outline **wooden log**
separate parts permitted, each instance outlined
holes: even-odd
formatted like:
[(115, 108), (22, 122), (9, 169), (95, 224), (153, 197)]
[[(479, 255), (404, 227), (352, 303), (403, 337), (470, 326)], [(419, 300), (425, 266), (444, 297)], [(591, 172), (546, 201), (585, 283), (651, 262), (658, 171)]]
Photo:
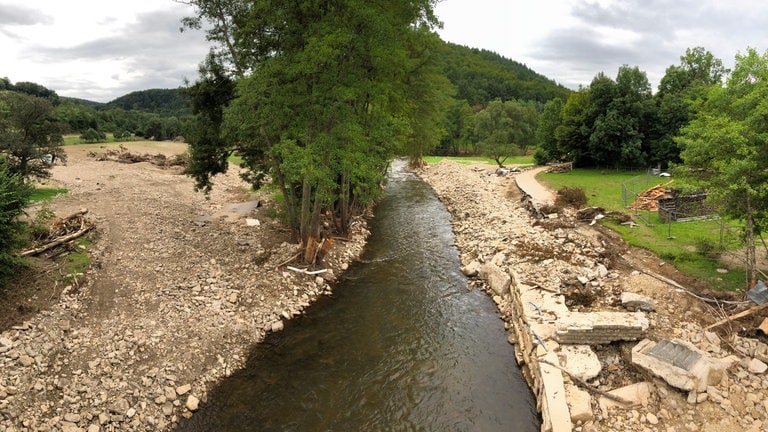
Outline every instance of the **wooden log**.
[(78, 231), (74, 233), (60, 237), (51, 242), (36, 248), (20, 253), (20, 256), (24, 257), (29, 256), (34, 256), (46, 251), (52, 248), (75, 239), (83, 235), (92, 229), (94, 227), (89, 225), (83, 227)]
[(768, 302), (767, 302), (730, 316), (711, 325), (705, 328), (706, 330), (710, 330), (728, 323), (734, 320), (748, 316), (756, 313), (767, 308), (768, 308)]

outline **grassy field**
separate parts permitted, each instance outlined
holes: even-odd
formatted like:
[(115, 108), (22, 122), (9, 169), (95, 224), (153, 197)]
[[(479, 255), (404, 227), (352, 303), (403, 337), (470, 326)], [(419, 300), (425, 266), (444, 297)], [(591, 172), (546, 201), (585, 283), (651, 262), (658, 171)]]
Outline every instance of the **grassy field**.
[[(435, 164), (444, 159), (450, 160), (462, 164), (483, 163), (493, 165), (497, 165), (493, 159), (478, 156), (476, 157), (450, 156), (427, 156), (423, 159), (429, 164)], [(507, 159), (504, 163), (506, 167), (534, 165), (533, 156), (515, 156)]]
[(64, 145), (89, 144), (119, 143), (120, 142), (146, 141), (141, 137), (134, 137), (123, 139), (115, 139), (111, 133), (107, 135), (106, 140), (97, 142), (89, 142), (83, 139), (77, 134), (68, 134), (63, 136), (64, 141)]
[[(608, 212), (614, 211), (630, 214), (638, 225), (635, 228), (605, 219), (604, 224), (618, 232), (632, 245), (649, 249), (663, 259), (673, 264), (680, 270), (687, 274), (704, 280), (712, 287), (728, 290), (741, 290), (747, 285), (744, 268), (730, 268), (728, 273), (722, 274), (716, 270), (726, 266), (716, 258), (721, 253), (734, 255), (743, 246), (741, 242), (741, 225), (737, 223), (718, 219), (697, 221), (668, 223), (660, 219), (657, 212), (635, 211), (625, 207), (622, 195), (622, 184), (634, 179), (632, 191), (639, 192), (659, 184), (666, 184), (670, 179), (649, 176), (637, 178), (644, 172), (587, 170), (577, 169), (567, 173), (542, 173), (536, 179), (556, 191), (563, 187), (581, 188), (588, 198), (588, 206), (602, 207)], [(627, 199), (629, 205), (634, 199), (634, 193), (629, 193)]]

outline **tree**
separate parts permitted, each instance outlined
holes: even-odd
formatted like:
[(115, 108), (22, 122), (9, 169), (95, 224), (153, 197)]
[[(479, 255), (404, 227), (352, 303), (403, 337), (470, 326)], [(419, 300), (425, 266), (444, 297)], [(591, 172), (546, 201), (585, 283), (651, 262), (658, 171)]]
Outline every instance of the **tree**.
[(564, 105), (564, 101), (559, 98), (555, 98), (545, 104), (543, 111), (539, 118), (538, 126), (536, 132), (536, 140), (538, 144), (538, 148), (533, 157), (538, 165), (543, 165), (552, 161), (558, 161), (562, 160), (564, 155), (561, 154), (557, 145), (556, 130), (562, 123), (562, 113)]
[(441, 141), (439, 148), (440, 154), (450, 154), (457, 155), (463, 152), (467, 153), (472, 143), (472, 136), (474, 132), (474, 114), (471, 107), (466, 100), (453, 100), (448, 107), (445, 115), (443, 128), (446, 132)]
[(534, 107), (531, 103), (525, 103), (513, 100), (505, 102), (497, 100), (490, 102), (487, 108), (476, 115), (475, 126), (475, 132), (479, 140), (478, 147), (483, 155), (493, 159), (501, 168), (507, 158), (516, 154), (522, 154), (528, 146), (532, 144), (534, 140), (538, 117)]
[(706, 98), (708, 89), (713, 85), (722, 85), (722, 79), (728, 71), (723, 65), (721, 60), (716, 58), (702, 47), (686, 48), (686, 53), (680, 57), (680, 64), (670, 66), (659, 84), (658, 91), (654, 98), (657, 109), (657, 117), (653, 123), (654, 127), (650, 133), (651, 137), (649, 150), (650, 162), (666, 167), (670, 163), (680, 163), (680, 151), (674, 139), (679, 133), (680, 129), (688, 123), (693, 116), (697, 106)]
[(25, 182), (21, 175), (13, 173), (4, 157), (0, 155), (0, 288), (6, 277), (10, 276), (14, 270), (21, 262), (13, 253), (23, 240), (24, 226), (19, 220), (29, 200), (31, 189)]
[(106, 134), (93, 128), (90, 128), (80, 135), (80, 138), (90, 143), (98, 142), (102, 142), (106, 140)]
[(756, 279), (755, 233), (761, 231), (766, 225), (765, 217), (768, 213), (768, 172), (765, 168), (768, 164), (768, 124), (765, 120), (768, 115), (768, 52), (761, 54), (750, 48), (746, 53), (737, 55), (734, 69), (725, 86), (712, 85), (691, 122), (683, 128), (676, 141), (682, 147), (681, 156), (684, 164), (675, 171), (693, 184), (709, 191), (708, 201), (716, 205), (722, 215), (744, 220), (746, 224), (747, 253), (747, 265), (753, 284)]
[(269, 1), (197, 0), (189, 2), (197, 8), (198, 16), (185, 21), (190, 26), (201, 25), (203, 19), (211, 26), (208, 37), (219, 44), (219, 49), (209, 55), (210, 62), (218, 64), (223, 74), (236, 82), (235, 96), (224, 108), (220, 136), (191, 140), (194, 172), (199, 188), (210, 184), (210, 176), (223, 167), (222, 157), (232, 151), (241, 156), (256, 187), (269, 177), (282, 190), (288, 220), (304, 246), (304, 261), (313, 262), (324, 225), (343, 233), (347, 231), (354, 214), (379, 196), (390, 158), (396, 149), (402, 149), (419, 134), (437, 135), (433, 108), (423, 114), (413, 109), (423, 103), (432, 108), (439, 99), (431, 93), (440, 87), (426, 84), (424, 65), (430, 50), (430, 31), (436, 23), (431, 0), (416, 0), (382, 4), (360, 0), (340, 0), (332, 3), (301, 0), (275, 8)]
[(12, 173), (19, 174), (25, 178), (33, 177), (46, 178), (50, 176), (50, 166), (43, 156), (49, 153), (53, 160), (66, 161), (66, 155), (62, 147), (63, 139), (61, 134), (62, 126), (60, 122), (53, 117), (53, 106), (49, 100), (16, 92), (0, 92), (0, 155), (4, 155)]

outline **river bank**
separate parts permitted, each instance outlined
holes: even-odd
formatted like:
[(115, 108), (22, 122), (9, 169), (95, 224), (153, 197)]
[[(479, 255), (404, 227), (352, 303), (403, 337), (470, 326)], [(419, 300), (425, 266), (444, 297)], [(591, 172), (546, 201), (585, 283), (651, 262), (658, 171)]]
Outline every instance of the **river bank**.
[[(648, 252), (628, 247), (617, 235), (595, 223), (576, 221), (572, 213), (563, 213), (552, 219), (534, 220), (520, 203), (521, 196), (513, 176), (497, 176), (493, 167), (482, 165), (469, 166), (443, 161), (420, 172), (453, 215), (452, 224), (465, 273), (480, 276), (472, 284), (483, 286), (498, 304), (500, 315), (510, 330), (510, 342), (518, 346), (519, 360), (529, 371), (529, 378), (539, 399), (539, 410), (550, 411), (555, 403), (563, 409), (544, 419), (542, 430), (569, 431), (761, 431), (768, 425), (768, 378), (765, 374), (768, 349), (764, 338), (740, 338), (737, 327), (719, 328), (719, 333), (705, 329), (723, 315), (680, 286), (694, 283)], [(695, 384), (676, 382), (676, 378), (699, 379), (692, 372), (670, 378), (658, 365), (645, 369), (636, 350), (663, 340), (686, 351), (693, 358), (710, 360), (713, 372)], [(566, 319), (595, 316), (617, 317), (600, 331), (594, 322), (569, 325)], [(652, 310), (630, 312), (628, 304), (622, 301), (627, 293), (639, 296), (650, 303)], [(559, 387), (547, 395), (541, 378), (542, 372), (558, 382)], [(610, 393), (629, 404), (616, 404), (603, 395)], [(639, 324), (628, 323), (627, 317), (637, 317)], [(684, 284), (670, 285), (672, 278)], [(644, 337), (650, 342), (638, 343)]]
[[(249, 193), (235, 166), (225, 175), (217, 176), (210, 199), (193, 190), (192, 180), (173, 169), (161, 169), (148, 163), (126, 164), (95, 160), (88, 152), (102, 152), (105, 148), (94, 146), (68, 146), (69, 164), (53, 168), (53, 182), (70, 190), (47, 206), (61, 216), (86, 207), (96, 227), (91, 250), (92, 267), (73, 284), (49, 287), (45, 292), (32, 292), (29, 296), (51, 300), (44, 310), (0, 333), (0, 431), (170, 431), (181, 417), (191, 416), (205, 402), (209, 386), (241, 367), (251, 346), (261, 341), (267, 332), (281, 330), (283, 321), (298, 315), (319, 296), (331, 294), (330, 283), (362, 252), (368, 233), (364, 219), (357, 222), (348, 241), (338, 241), (323, 262), (329, 271), (317, 277), (290, 271), (284, 265), (299, 251), (275, 216), (277, 207), (267, 194)], [(126, 143), (129, 151), (175, 154), (184, 152), (185, 144)], [(247, 201), (251, 206), (230, 205)]]

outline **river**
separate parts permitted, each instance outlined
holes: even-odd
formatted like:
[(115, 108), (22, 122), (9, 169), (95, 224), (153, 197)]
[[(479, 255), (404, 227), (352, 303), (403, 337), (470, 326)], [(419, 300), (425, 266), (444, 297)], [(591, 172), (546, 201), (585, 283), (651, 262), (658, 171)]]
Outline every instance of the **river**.
[(459, 272), (460, 262), (450, 225), (450, 216), (428, 185), (396, 165), (386, 189), (386, 197), (378, 206), (371, 224), (372, 234), (362, 261), (351, 266), (334, 290), (334, 297), (319, 299), (303, 316), (286, 323), (284, 331), (271, 335), (252, 350), (245, 368), (228, 377), (209, 393), (208, 400), (192, 418), (181, 422), (178, 431), (539, 431), (540, 423), (534, 398), (522, 376), (495, 306), (485, 293), (467, 288), (467, 279)]

